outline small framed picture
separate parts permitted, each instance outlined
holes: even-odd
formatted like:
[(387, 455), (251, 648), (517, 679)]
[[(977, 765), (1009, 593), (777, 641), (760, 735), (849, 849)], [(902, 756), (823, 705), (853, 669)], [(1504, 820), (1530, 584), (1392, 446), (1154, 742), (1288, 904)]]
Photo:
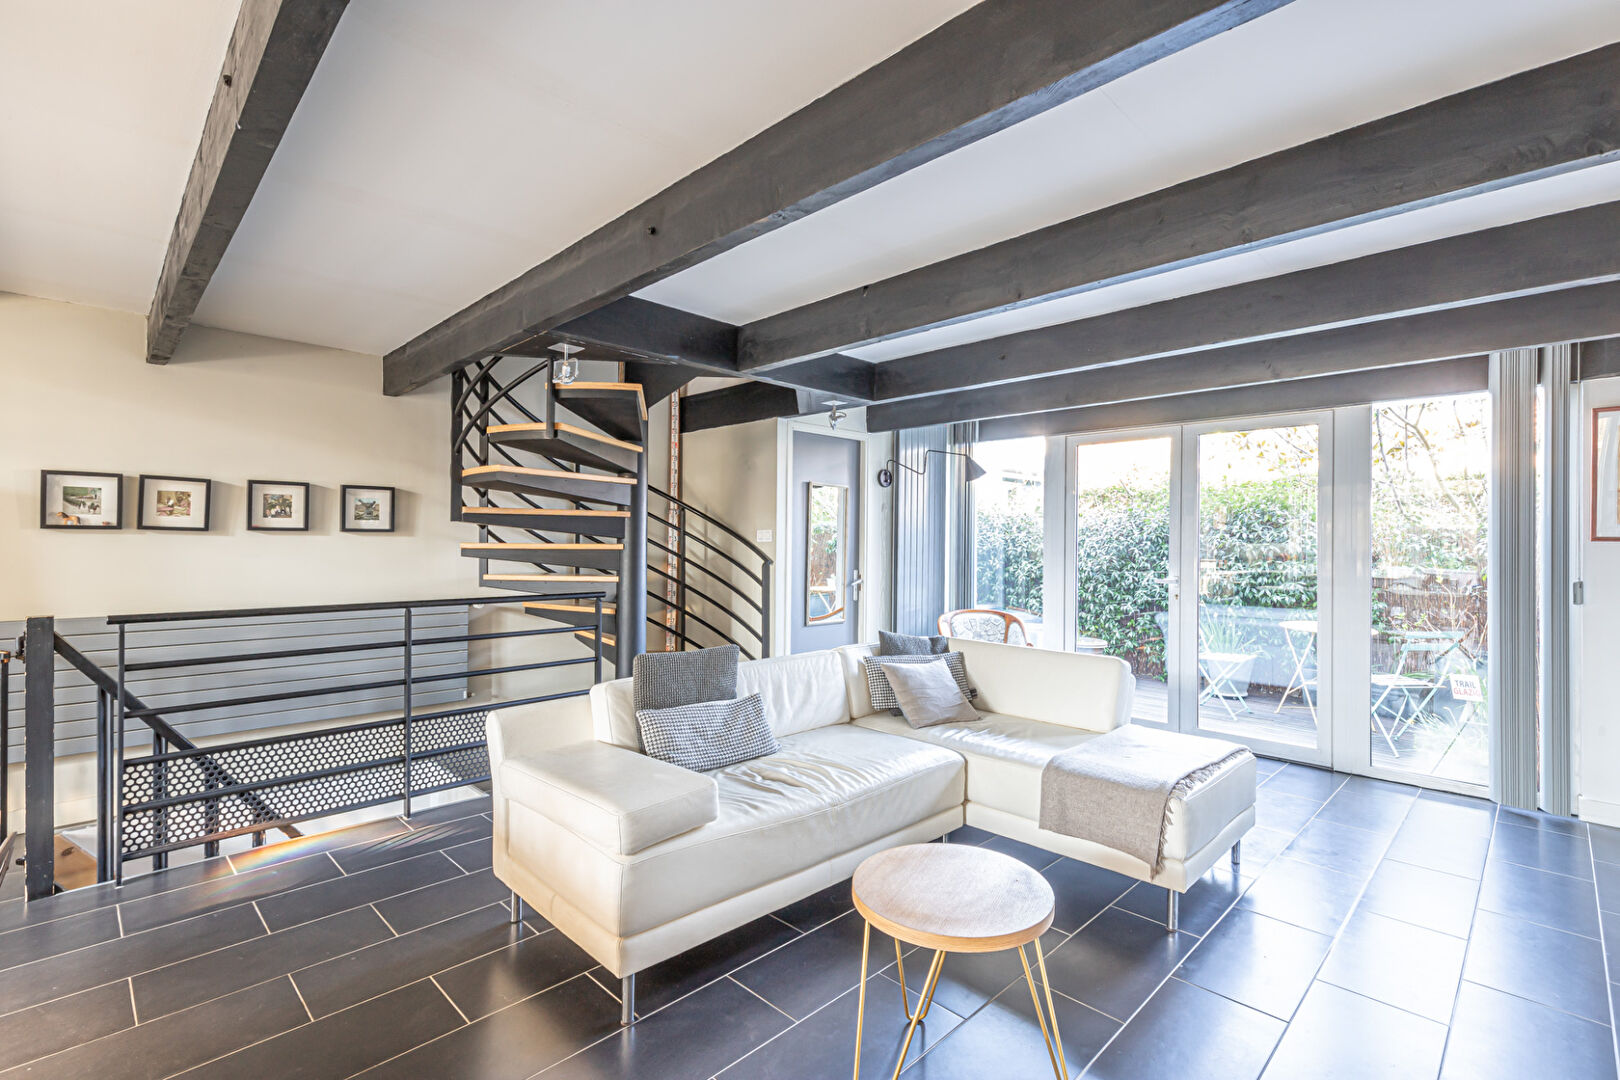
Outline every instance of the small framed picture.
[(41, 472), (40, 526), (44, 528), (121, 528), (123, 520), (122, 509), (122, 474), (46, 470)]
[(278, 531), (308, 531), (310, 488), (308, 483), (277, 481), (249, 480), (248, 485), (248, 529), (253, 530)]
[(353, 485), (343, 485), (341, 489), (341, 530), (352, 532), (390, 532), (394, 531), (395, 511), (395, 491), (393, 487)]
[(139, 479), (138, 506), (138, 528), (157, 530), (183, 530), (206, 531), (210, 524), (211, 502), (211, 481), (207, 479), (141, 475)]
[(1594, 409), (1592, 439), (1592, 517), (1591, 540), (1596, 541), (1620, 541), (1620, 405)]

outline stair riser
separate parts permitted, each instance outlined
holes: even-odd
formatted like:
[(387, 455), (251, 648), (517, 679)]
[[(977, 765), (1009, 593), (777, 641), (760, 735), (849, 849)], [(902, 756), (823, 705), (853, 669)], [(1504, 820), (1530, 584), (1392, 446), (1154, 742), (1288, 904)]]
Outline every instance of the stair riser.
[(622, 553), (617, 549), (608, 548), (604, 550), (574, 549), (527, 550), (523, 549), (463, 549), (462, 553), (465, 557), (488, 559), (495, 562), (506, 562), (563, 567), (589, 568), (615, 571), (620, 567)]
[(464, 511), (460, 520), (467, 523), (498, 527), (527, 529), (555, 536), (581, 535), (604, 538), (623, 539), (626, 533), (627, 519), (622, 517), (601, 517), (578, 515), (529, 515), (513, 513), (503, 513), (498, 509), (492, 508), (488, 510)]
[(548, 456), (556, 460), (567, 461), (587, 467), (601, 469), (622, 475), (635, 476), (641, 454), (634, 451), (586, 440), (578, 444), (568, 441), (571, 436), (549, 437), (515, 434), (494, 434), (489, 437), (492, 444)]
[(552, 497), (621, 506), (629, 506), (633, 489), (632, 485), (606, 483), (583, 476), (576, 480), (568, 477), (543, 477), (493, 473), (465, 478), (464, 482), (472, 488), (525, 494), (535, 497)]

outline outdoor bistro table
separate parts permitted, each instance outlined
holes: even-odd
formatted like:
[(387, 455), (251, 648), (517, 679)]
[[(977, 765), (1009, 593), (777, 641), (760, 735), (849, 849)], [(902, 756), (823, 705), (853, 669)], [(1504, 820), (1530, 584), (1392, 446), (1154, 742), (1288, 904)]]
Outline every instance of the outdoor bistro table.
[[(870, 937), (873, 926), (894, 938), (903, 1005), (909, 1024), (893, 1075), (898, 1078), (917, 1025), (929, 1012), (947, 952), (982, 953), (1017, 948), (1055, 1077), (1064, 1080), (1068, 1077), (1040, 936), (1053, 924), (1054, 896), (1051, 886), (1038, 872), (1009, 856), (969, 845), (909, 844), (880, 852), (863, 861), (853, 875), (853, 903), (865, 920), (855, 1048), (854, 1079), (859, 1080)], [(905, 985), (901, 941), (935, 950), (915, 1012), (911, 1008)], [(1044, 1011), (1023, 946), (1033, 941), (1045, 996)]]

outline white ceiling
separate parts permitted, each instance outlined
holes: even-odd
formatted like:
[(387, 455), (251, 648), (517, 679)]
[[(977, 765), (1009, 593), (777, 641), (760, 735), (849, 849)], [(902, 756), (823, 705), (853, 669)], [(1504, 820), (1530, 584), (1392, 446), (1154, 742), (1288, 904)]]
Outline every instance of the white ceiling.
[[(1283, 8), (1121, 78), (1100, 89), (643, 290), (643, 297), (732, 322), (743, 323), (977, 248), (1620, 39), (1620, 1), (1596, 0), (1297, 0)], [(958, 325), (860, 350), (853, 355), (881, 359), (1214, 287), (1545, 213), (1556, 194), (1491, 199), (1488, 209), (1444, 212), (1359, 230), (1357, 237), (1320, 237), (1296, 253), (1277, 249), (1196, 267), (1167, 281), (1139, 281), (1052, 305)], [(1611, 172), (1603, 184), (1585, 186), (1575, 205), (1620, 199), (1620, 186)]]
[[(713, 0), (535, 3), (522, 0), (353, 0), (196, 317), (205, 324), (379, 354), (396, 346), (969, 6), (969, 0)], [(748, 321), (1620, 38), (1617, 0), (1297, 0), (1291, 5), (658, 284), (640, 295), (733, 322)], [(238, 5), (230, 0), (0, 0), (0, 289), (145, 312)], [(874, 346), (859, 353), (873, 360), (1244, 280), (1620, 196), (1620, 168), (1604, 167)]]
[(237, 13), (238, 0), (0, 0), (0, 290), (146, 313)]

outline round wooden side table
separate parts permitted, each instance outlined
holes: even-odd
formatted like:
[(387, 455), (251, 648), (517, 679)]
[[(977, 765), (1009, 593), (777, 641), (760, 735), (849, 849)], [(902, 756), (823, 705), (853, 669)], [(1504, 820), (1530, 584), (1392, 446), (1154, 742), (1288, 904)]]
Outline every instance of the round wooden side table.
[[(907, 845), (879, 852), (862, 862), (853, 876), (853, 903), (865, 921), (855, 1049), (854, 1080), (859, 1080), (870, 937), (873, 926), (894, 938), (903, 1004), (909, 1024), (893, 1077), (898, 1078), (917, 1025), (929, 1012), (947, 952), (978, 953), (1017, 949), (1055, 1075), (1060, 1080), (1068, 1078), (1040, 937), (1054, 921), (1054, 894), (1048, 882), (1038, 872), (1010, 856), (973, 846), (932, 843)], [(901, 942), (935, 950), (915, 1013), (906, 992)], [(1023, 947), (1033, 941), (1045, 997), (1044, 1009)]]

